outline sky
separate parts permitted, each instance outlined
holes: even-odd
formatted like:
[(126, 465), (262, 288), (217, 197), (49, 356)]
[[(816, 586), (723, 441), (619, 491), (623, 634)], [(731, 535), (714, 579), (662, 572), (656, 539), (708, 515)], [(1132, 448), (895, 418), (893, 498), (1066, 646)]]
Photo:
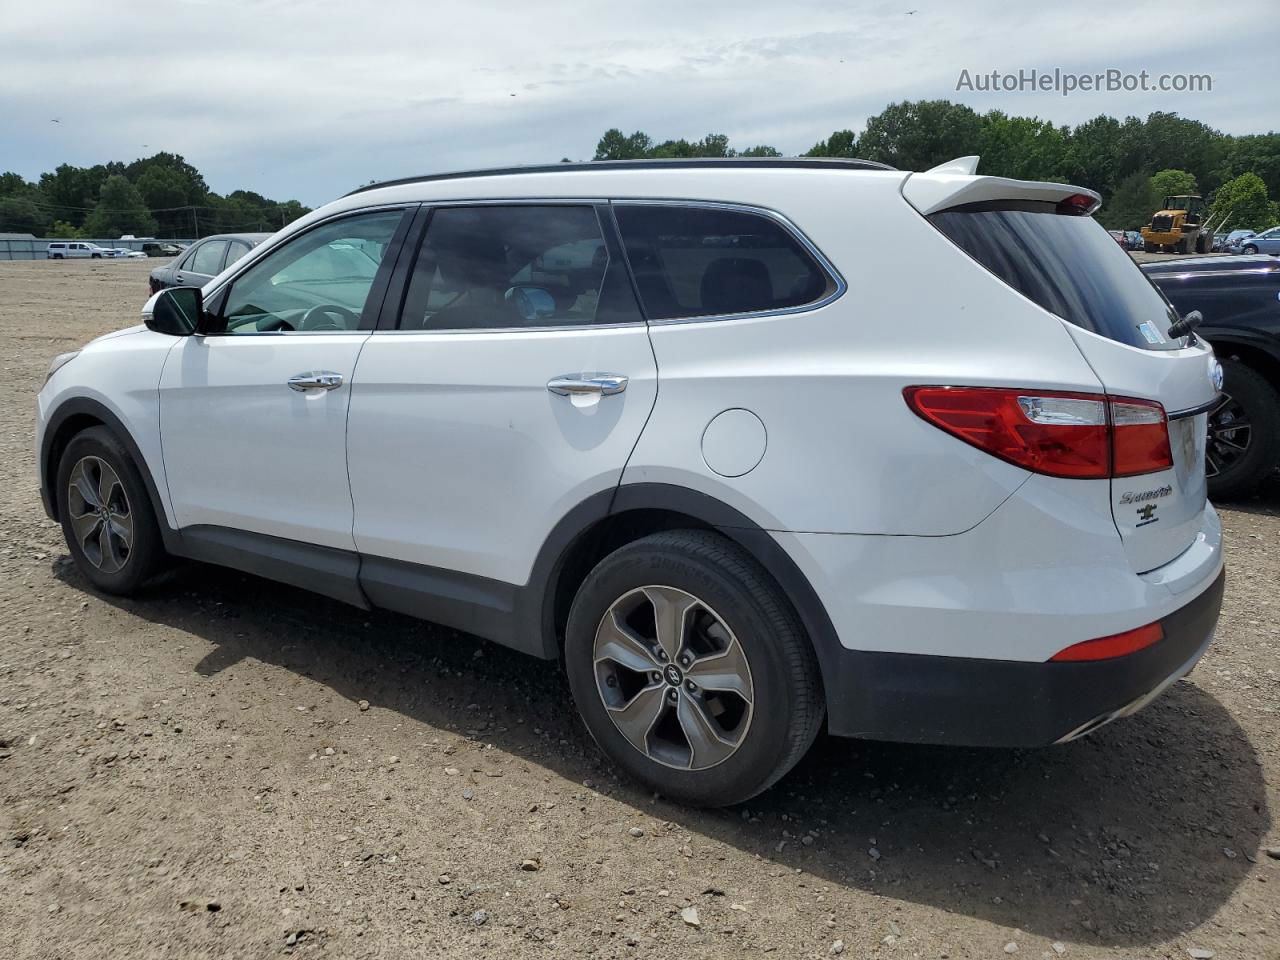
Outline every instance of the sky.
[[(793, 0), (649, 0), (645, 3), (584, 0), (429, 2), (338, 0), (168, 0), (156, 4), (121, 0), (0, 0), (0, 167), (31, 179), (65, 161), (83, 166), (166, 151), (182, 154), (218, 193), (242, 189), (316, 206), (370, 180), (477, 167), (591, 158), (600, 135), (609, 127), (645, 131), (657, 140), (725, 133), (738, 148), (766, 142), (789, 154), (802, 152), (837, 129), (861, 130), (867, 119), (895, 100), (941, 98), (1072, 125), (1102, 113), (1123, 117), (1167, 109), (1237, 135), (1280, 128), (1280, 99), (1274, 91), (1280, 16), (1275, 0), (1041, 3)], [(962, 74), (1056, 69), (1085, 75), (1107, 70), (1209, 73), (1211, 92), (985, 92), (955, 89)]]

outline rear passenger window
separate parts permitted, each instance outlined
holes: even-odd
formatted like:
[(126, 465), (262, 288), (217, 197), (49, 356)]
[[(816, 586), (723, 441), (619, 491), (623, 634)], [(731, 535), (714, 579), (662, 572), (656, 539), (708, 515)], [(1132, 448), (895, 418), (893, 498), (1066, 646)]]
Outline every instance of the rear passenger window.
[(430, 330), (538, 327), (638, 322), (642, 321), (621, 257), (612, 255), (593, 206), (584, 205), (489, 205), (470, 207), (440, 207), (432, 212), (409, 285), (400, 329)]
[(666, 204), (622, 204), (615, 204), (615, 213), (644, 307), (651, 320), (742, 314), (792, 308), (822, 300), (837, 288), (803, 243), (777, 221), (766, 215), (720, 208)]
[(217, 240), (206, 242), (199, 247), (194, 254), (189, 268), (193, 272), (212, 276), (221, 272), (223, 257), (227, 246), (226, 241)]

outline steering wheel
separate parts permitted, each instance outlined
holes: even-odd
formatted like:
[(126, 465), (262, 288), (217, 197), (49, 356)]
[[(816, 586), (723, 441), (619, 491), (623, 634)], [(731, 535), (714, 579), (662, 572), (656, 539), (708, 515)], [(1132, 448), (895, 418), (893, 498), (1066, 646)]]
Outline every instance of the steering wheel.
[(354, 330), (358, 325), (358, 316), (349, 309), (333, 304), (321, 304), (308, 309), (298, 323), (298, 330), (329, 331), (345, 331)]

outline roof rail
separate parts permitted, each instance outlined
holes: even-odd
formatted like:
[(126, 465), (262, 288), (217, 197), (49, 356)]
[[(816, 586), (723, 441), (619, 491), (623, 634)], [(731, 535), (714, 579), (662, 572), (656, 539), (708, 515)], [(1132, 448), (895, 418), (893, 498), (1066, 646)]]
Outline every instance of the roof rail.
[(347, 196), (385, 187), (425, 182), (470, 178), (585, 171), (749, 166), (763, 168), (841, 169), (850, 170), (895, 170), (890, 166), (875, 161), (847, 158), (823, 158), (735, 157), (731, 158), (685, 158), (566, 162), (449, 172), (402, 178), (368, 184), (349, 192)]

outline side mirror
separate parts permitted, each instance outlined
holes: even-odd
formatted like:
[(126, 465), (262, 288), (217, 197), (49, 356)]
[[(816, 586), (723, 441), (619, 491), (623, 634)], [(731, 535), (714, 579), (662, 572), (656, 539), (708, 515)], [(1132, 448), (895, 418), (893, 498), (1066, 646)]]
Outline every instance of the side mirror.
[(156, 332), (174, 336), (190, 336), (204, 329), (205, 321), (201, 288), (189, 287), (166, 288), (156, 294), (143, 310), (144, 321), (147, 328)]

